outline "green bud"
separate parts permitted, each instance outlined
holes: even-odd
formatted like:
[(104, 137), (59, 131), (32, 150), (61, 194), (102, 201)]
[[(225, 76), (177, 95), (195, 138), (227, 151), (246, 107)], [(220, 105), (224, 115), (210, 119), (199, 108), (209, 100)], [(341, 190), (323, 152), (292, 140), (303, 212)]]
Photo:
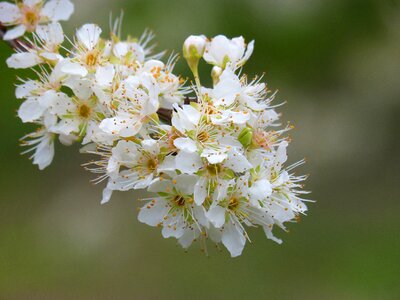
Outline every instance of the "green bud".
[(245, 147), (247, 147), (251, 145), (253, 134), (252, 129), (248, 127), (245, 127), (241, 132), (238, 137), (239, 142)]

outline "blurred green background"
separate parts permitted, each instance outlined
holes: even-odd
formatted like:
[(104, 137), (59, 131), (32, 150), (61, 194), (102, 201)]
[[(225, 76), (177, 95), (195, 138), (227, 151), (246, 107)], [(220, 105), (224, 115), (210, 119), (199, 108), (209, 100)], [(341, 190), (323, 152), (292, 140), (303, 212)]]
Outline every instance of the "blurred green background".
[[(13, 96), (16, 72), (7, 70), (4, 60), (12, 53), (6, 45), (0, 44), (1, 113), (0, 124), (2, 131), (0, 155), (0, 299), (308, 299), (400, 299), (400, 192), (399, 123), (400, 99), (400, 1), (370, 0), (205, 0), (200, 1), (180, 0), (159, 1), (151, 0), (87, 0), (75, 1), (76, 11), (65, 32), (72, 34), (75, 26), (94, 21), (107, 29), (110, 10), (117, 16), (122, 8), (125, 13), (124, 34), (139, 35), (147, 26), (157, 33), (158, 49), (180, 50), (184, 39), (191, 34), (242, 36), (256, 40), (255, 52), (244, 71), (251, 75), (265, 73), (265, 78), (273, 90), (279, 89), (279, 100), (288, 101), (282, 109), (285, 121), (293, 121), (296, 127), (290, 151), (291, 163), (306, 156), (308, 163), (297, 172), (311, 174), (306, 187), (312, 191), (311, 198), (317, 200), (301, 223), (289, 225), (290, 233), (276, 232), (285, 241), (282, 246), (265, 239), (262, 230), (252, 230), (253, 244), (248, 244), (242, 256), (233, 260), (225, 250), (221, 254), (210, 244), (210, 257), (203, 256), (195, 244), (186, 254), (173, 239), (163, 240), (159, 230), (139, 223), (136, 219), (136, 193), (117, 193), (108, 205), (100, 206), (101, 187), (88, 183), (93, 176), (79, 166), (90, 158), (78, 154), (78, 147), (58, 148), (54, 164), (42, 173), (25, 157), (21, 157), (17, 139), (32, 130), (14, 117), (20, 103)], [(175, 72), (189, 75), (184, 61), (179, 61)]]

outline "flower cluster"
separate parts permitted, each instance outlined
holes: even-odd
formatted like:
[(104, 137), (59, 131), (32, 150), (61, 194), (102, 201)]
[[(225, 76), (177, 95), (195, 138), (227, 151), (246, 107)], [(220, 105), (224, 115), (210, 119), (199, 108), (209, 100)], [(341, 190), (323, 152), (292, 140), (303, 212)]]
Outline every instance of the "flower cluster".
[[(108, 38), (101, 38), (102, 30), (95, 24), (86, 24), (77, 30), (70, 49), (62, 45), (65, 39), (62, 28), (58, 21), (67, 19), (74, 9), (69, 0), (33, 1), (26, 0), (17, 5), (0, 2), (0, 20), (3, 24), (16, 26), (8, 32), (7, 38), (14, 38), (27, 31), (32, 33), (28, 41), (30, 46), (12, 55), (6, 62), (10, 68), (34, 68), (38, 78), (25, 80), (17, 86), (16, 97), (24, 100), (18, 112), (21, 121), (38, 124), (38, 130), (24, 138), (24, 143), (32, 153), (33, 162), (43, 169), (51, 163), (54, 155), (54, 142), (57, 138), (62, 144), (69, 145), (77, 141), (83, 145), (83, 152), (99, 157), (85, 166), (98, 175), (98, 181), (108, 181), (103, 193), (102, 203), (109, 202), (114, 191), (144, 189), (153, 194), (139, 211), (138, 221), (162, 228), (163, 237), (175, 237), (184, 248), (188, 248), (195, 239), (208, 239), (224, 245), (233, 257), (241, 254), (249, 238), (246, 228), (262, 226), (268, 238), (281, 243), (271, 232), (275, 224), (285, 230), (285, 222), (297, 220), (307, 209), (304, 203), (302, 186), (305, 176), (295, 176), (291, 171), (304, 161), (285, 167), (289, 139), (284, 135), (292, 127), (279, 128), (279, 115), (272, 104), (275, 94), (271, 93), (261, 78), (250, 79), (240, 71), (253, 52), (254, 41), (247, 45), (242, 37), (230, 39), (221, 35), (208, 40), (205, 36), (191, 36), (184, 43), (183, 54), (194, 76), (194, 83), (190, 85), (173, 73), (176, 56), (172, 56), (166, 63), (161, 62), (162, 54), (152, 54), (153, 47), (149, 44), (153, 37), (148, 31), (139, 39), (128, 37), (125, 41), (120, 38), (120, 21), (115, 23)], [(212, 66), (212, 87), (202, 86), (197, 67), (201, 59)], [(171, 112), (170, 122), (162, 123), (161, 110)]]

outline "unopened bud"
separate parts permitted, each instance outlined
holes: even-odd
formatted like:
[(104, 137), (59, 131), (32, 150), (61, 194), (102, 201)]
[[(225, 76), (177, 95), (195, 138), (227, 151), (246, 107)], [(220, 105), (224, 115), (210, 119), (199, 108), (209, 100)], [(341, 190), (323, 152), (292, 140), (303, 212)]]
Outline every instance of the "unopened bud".
[(238, 137), (239, 142), (245, 147), (248, 147), (251, 143), (252, 142), (253, 134), (252, 130), (248, 127), (245, 127), (240, 133)]
[(214, 86), (221, 80), (219, 79), (223, 71), (223, 69), (221, 67), (215, 66), (212, 69), (211, 74), (213, 81)]
[(183, 48), (183, 54), (186, 59), (191, 59), (195, 58), (200, 59), (203, 55), (205, 50), (206, 44), (206, 37), (203, 35), (198, 36), (194, 36), (192, 35), (187, 38), (184, 43)]

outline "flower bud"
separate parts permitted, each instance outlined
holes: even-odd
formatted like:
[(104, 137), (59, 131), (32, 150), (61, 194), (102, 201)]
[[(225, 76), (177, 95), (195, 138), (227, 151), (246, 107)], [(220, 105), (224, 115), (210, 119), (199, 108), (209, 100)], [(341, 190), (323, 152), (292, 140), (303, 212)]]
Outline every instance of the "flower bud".
[(253, 133), (251, 129), (252, 128), (246, 127), (240, 133), (238, 137), (239, 142), (245, 147), (247, 147), (251, 144), (253, 136)]
[(196, 78), (198, 75), (198, 69), (197, 71), (199, 61), (200, 59), (203, 55), (205, 50), (206, 44), (206, 37), (202, 35), (200, 36), (189, 36), (185, 41), (183, 47), (183, 55), (187, 62), (191, 70), (195, 76)]
[(190, 59), (200, 59), (203, 55), (205, 50), (206, 44), (206, 37), (203, 35), (198, 36), (194, 36), (192, 35), (187, 38), (184, 43), (183, 48), (183, 54), (185, 58), (185, 59), (189, 60)]
[(223, 71), (223, 69), (221, 67), (215, 66), (212, 69), (211, 74), (211, 78), (212, 76), (214, 86), (219, 83), (220, 79), (219, 79)]

